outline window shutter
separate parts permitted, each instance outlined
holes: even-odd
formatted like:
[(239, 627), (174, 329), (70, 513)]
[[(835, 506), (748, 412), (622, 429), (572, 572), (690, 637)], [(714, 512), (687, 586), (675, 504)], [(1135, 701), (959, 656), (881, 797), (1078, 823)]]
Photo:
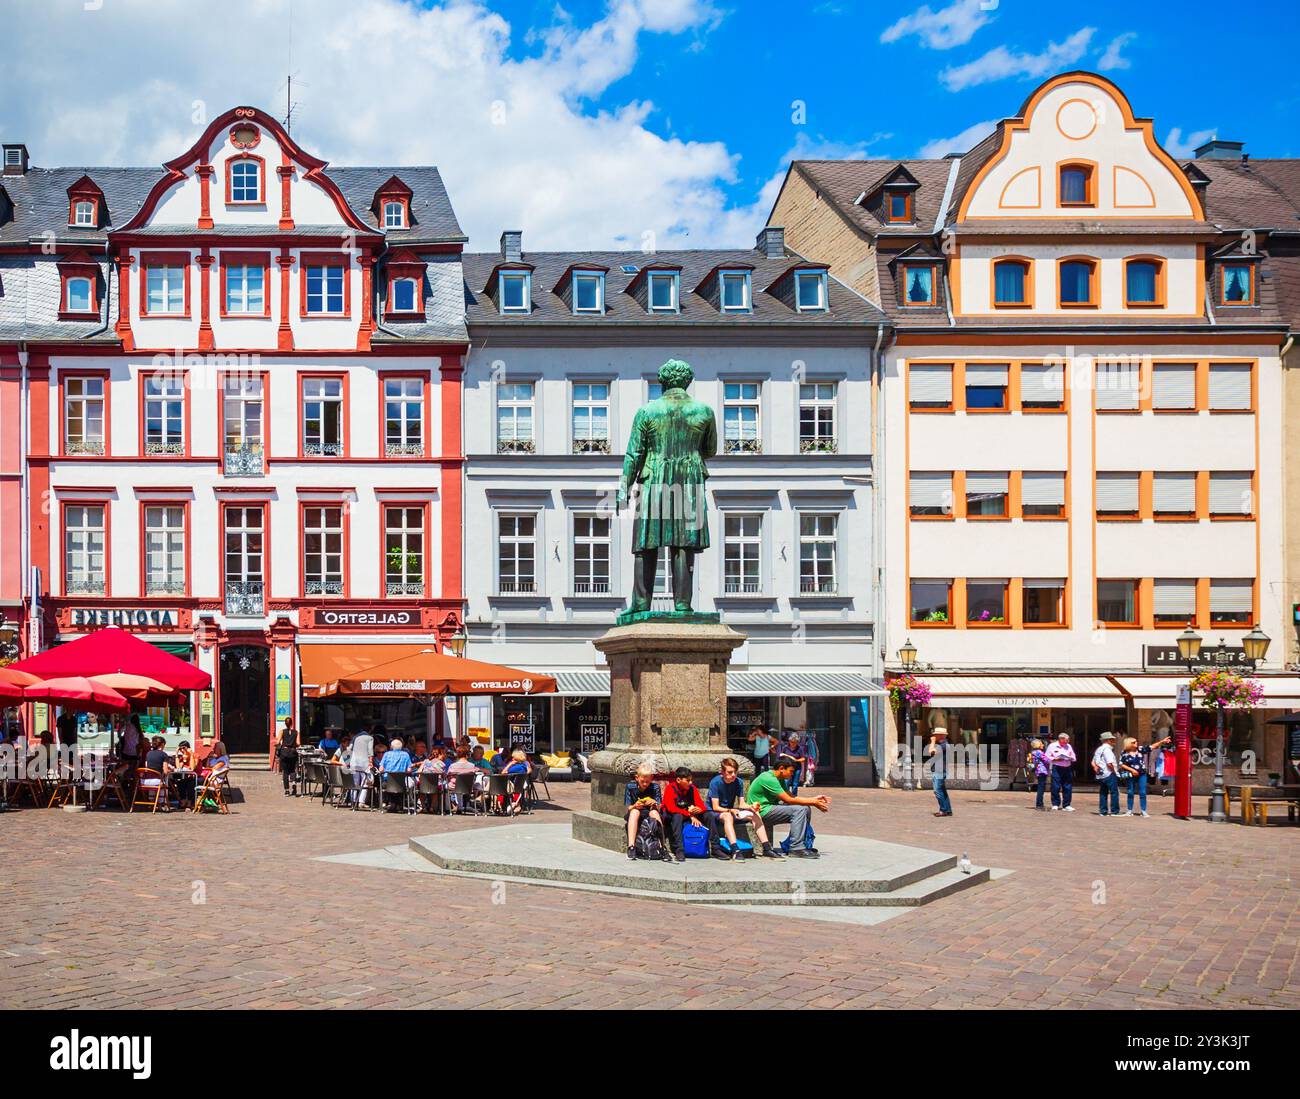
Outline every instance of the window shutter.
[(1194, 513), (1196, 509), (1195, 490), (1196, 475), (1192, 473), (1180, 473), (1158, 472), (1154, 474), (1153, 497), (1153, 510), (1158, 513)]
[(1021, 402), (1060, 403), (1064, 399), (1064, 374), (1062, 365), (1024, 364), (1021, 368)]
[(1097, 409), (1118, 410), (1136, 410), (1138, 405), (1139, 369), (1136, 364), (1098, 364), (1096, 370), (1096, 405)]
[(1209, 482), (1209, 510), (1212, 515), (1249, 515), (1254, 513), (1251, 473), (1243, 472), (1211, 472)]
[(1228, 613), (1232, 614), (1249, 613), (1253, 610), (1253, 581), (1246, 579), (1235, 579), (1231, 580), (1212, 580), (1210, 588), (1210, 613)]
[(1154, 583), (1153, 598), (1153, 611), (1155, 615), (1183, 616), (1189, 619), (1195, 617), (1196, 581), (1192, 579), (1156, 579)]
[(948, 365), (920, 365), (910, 367), (909, 373), (910, 385), (910, 400), (915, 403), (950, 404), (952, 400), (952, 367)]
[(1056, 472), (1027, 472), (1022, 475), (1022, 505), (1064, 505), (1065, 474)]
[(1209, 371), (1209, 408), (1219, 410), (1248, 410), (1251, 406), (1251, 367), (1247, 364), (1211, 364)]
[(1055, 589), (1059, 590), (1065, 588), (1065, 583), (1064, 579), (1025, 579), (1021, 582), (1024, 589)]
[(1195, 408), (1195, 382), (1196, 368), (1194, 364), (1182, 365), (1157, 364), (1153, 369), (1153, 407), (1157, 409), (1186, 409), (1190, 410)]
[(966, 477), (966, 495), (991, 495), (1004, 494), (1008, 492), (1009, 473), (1004, 472), (967, 472)]
[(1138, 511), (1139, 501), (1139, 473), (1098, 473), (1096, 483), (1097, 512), (1102, 513), (1129, 513)]
[(916, 506), (941, 507), (951, 511), (952, 476), (951, 472), (911, 472), (910, 477), (910, 504)]
[(1005, 364), (967, 364), (965, 372), (966, 385), (989, 386), (1007, 386), (1008, 368)]

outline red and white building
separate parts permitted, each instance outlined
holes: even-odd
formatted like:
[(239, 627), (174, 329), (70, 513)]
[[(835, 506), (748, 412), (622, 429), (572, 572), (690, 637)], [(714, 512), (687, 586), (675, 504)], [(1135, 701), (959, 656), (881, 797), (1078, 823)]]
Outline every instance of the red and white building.
[(339, 669), (442, 641), (462, 623), (461, 376), (467, 348), (461, 255), (465, 241), (436, 168), (332, 168), (297, 145), (274, 117), (240, 106), (213, 121), (191, 147), (159, 169), (38, 168), (22, 145), (5, 145), (0, 207), (0, 614), (16, 626), (22, 656), (106, 624), (120, 624), (190, 658), (214, 676), (212, 697), (194, 699), (195, 733), (221, 732), (231, 752), (266, 751), (278, 719), (292, 712), (306, 725), (339, 722), (303, 700)]

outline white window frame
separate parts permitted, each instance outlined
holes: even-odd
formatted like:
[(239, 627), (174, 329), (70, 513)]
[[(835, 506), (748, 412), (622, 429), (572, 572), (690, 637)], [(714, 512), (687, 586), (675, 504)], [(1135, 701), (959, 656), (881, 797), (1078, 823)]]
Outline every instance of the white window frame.
[[(406, 207), (404, 203), (398, 200), (387, 199), (383, 203), (383, 223), (385, 229), (406, 229)], [(395, 209), (396, 217), (391, 216)]]
[[(826, 272), (818, 270), (797, 270), (794, 275), (795, 282), (794, 291), (794, 301), (797, 312), (826, 312), (828, 307), (828, 292)], [(801, 286), (809, 279), (815, 280), (818, 287), (818, 299), (816, 305), (806, 305), (801, 302)]]
[[(531, 272), (518, 270), (502, 271), (499, 276), (499, 289), (500, 303), (499, 312), (504, 315), (515, 314), (527, 314), (531, 312)], [(521, 305), (508, 305), (507, 285), (516, 281), (521, 283), (523, 289)]]
[[(264, 467), (265, 440), (263, 436), (265, 421), (265, 380), (259, 375), (231, 375), (222, 380), (222, 442), (224, 462), (231, 467), (238, 466), (255, 454), (257, 458), (256, 464), (259, 470)], [(249, 406), (256, 406), (256, 416), (249, 417)], [(226, 468), (226, 476), (231, 475), (231, 468)]]
[[(105, 453), (107, 428), (106, 418), (107, 404), (107, 386), (104, 377), (69, 375), (64, 378), (64, 453), (69, 454), (96, 454), (101, 455)], [(74, 437), (71, 428), (74, 418), (74, 408), (79, 413), (76, 417), (82, 425), (80, 438)], [(98, 435), (91, 434), (90, 425), (98, 421)], [(95, 406), (99, 407), (97, 417), (91, 417), (90, 410)], [(80, 391), (74, 392), (74, 387)]]
[[(238, 316), (264, 316), (266, 312), (266, 279), (267, 270), (263, 265), (255, 263), (241, 263), (225, 266), (225, 291), (226, 314)], [(257, 297), (256, 305), (253, 304), (250, 274), (254, 270), (258, 275)], [(239, 307), (236, 307), (236, 295), (232, 291), (232, 281), (237, 286)]]
[[(592, 271), (574, 271), (571, 276), (571, 289), (572, 312), (576, 315), (602, 315), (605, 310), (605, 277), (602, 272)], [(579, 307), (578, 289), (579, 282), (590, 281), (596, 285), (596, 306), (587, 308)]]
[[(836, 453), (838, 443), (838, 411), (839, 389), (837, 381), (824, 379), (810, 379), (799, 383), (798, 398), (798, 426), (799, 448), (801, 453), (812, 452)], [(804, 411), (811, 411), (816, 431), (812, 436), (804, 436)], [(828, 410), (830, 415), (829, 436), (821, 430), (822, 413)], [(820, 396), (822, 387), (829, 387), (830, 397)], [(812, 388), (814, 395), (810, 398), (805, 396), (804, 390)]]
[[(339, 377), (309, 377), (302, 379), (302, 422), (301, 426), (302, 452), (305, 456), (341, 457), (344, 453), (345, 412), (344, 407), (344, 379)], [(337, 418), (335, 434), (337, 441), (332, 443), (327, 442), (327, 411), (332, 408)], [(319, 412), (315, 418), (320, 424), (317, 441), (312, 441), (308, 425), (312, 420), (311, 409), (313, 405), (319, 405)], [(333, 392), (329, 387), (337, 387), (337, 392)]]
[[(347, 300), (345, 283), (349, 273), (347, 265), (340, 263), (317, 264), (306, 266), (306, 312), (308, 316), (345, 316), (347, 312)], [(318, 290), (312, 291), (312, 280), (319, 277), (320, 285)], [(313, 296), (318, 300), (319, 308), (312, 308)], [(337, 287), (330, 285), (337, 279)], [(336, 301), (337, 308), (333, 307)]]
[[(723, 453), (762, 453), (763, 425), (763, 383), (757, 379), (722, 379), (723, 409)], [(740, 412), (737, 421), (742, 431), (733, 438), (728, 433), (728, 413), (731, 409)], [(743, 429), (745, 424), (744, 411), (752, 408), (754, 412), (752, 436), (746, 435)], [(742, 386), (741, 395), (733, 398), (726, 395), (730, 386)], [(753, 386), (755, 391), (752, 398), (743, 394), (745, 386)]]
[[(745, 314), (752, 312), (752, 297), (751, 272), (743, 269), (722, 269), (718, 275), (719, 285), (718, 290), (720, 311), (724, 313)], [(738, 306), (733, 305), (729, 306), (726, 302), (726, 288), (727, 280), (740, 280), (742, 291), (742, 304)]]
[[(67, 279), (66, 304), (68, 313), (89, 313), (94, 311), (93, 302), (93, 280), (87, 276), (72, 276)], [(84, 301), (78, 301), (81, 295), (74, 295), (74, 288), (82, 285), (85, 287), (84, 296)]]
[[(575, 380), (570, 382), (570, 430), (572, 441), (572, 452), (577, 453), (609, 453), (611, 447), (612, 409), (613, 384), (606, 379), (593, 380)], [(595, 433), (596, 411), (604, 409), (604, 432), (601, 436)], [(586, 412), (586, 430), (583, 434), (579, 429), (579, 412)], [(595, 387), (603, 387), (605, 394), (603, 400), (590, 395)], [(579, 395), (585, 389), (587, 396)]]
[[(542, 523), (541, 515), (537, 510), (501, 508), (495, 511), (496, 575), (496, 594), (501, 595), (533, 595), (539, 593), (539, 584), (541, 549), (540, 535)], [(519, 579), (522, 558), (518, 548), (527, 545), (532, 545), (531, 576), (526, 582)], [(508, 582), (514, 586), (509, 591), (503, 578), (506, 546), (513, 547), (511, 557), (515, 579)], [(524, 519), (532, 521), (533, 529), (531, 536), (518, 533), (518, 527), (507, 534), (503, 524), (508, 520), (515, 524)]]
[[(397, 313), (418, 313), (420, 302), (420, 280), (413, 277), (405, 277), (392, 280), (391, 301), (391, 311)], [(403, 305), (399, 298), (399, 289), (404, 286), (410, 286), (410, 305)]]
[[(425, 452), (424, 442), (425, 398), (423, 379), (416, 377), (383, 378), (382, 391), (384, 426), (384, 457), (423, 457)], [(396, 416), (390, 414), (389, 407), (393, 403), (399, 407)], [(395, 437), (390, 430), (395, 421), (398, 429)], [(416, 410), (414, 417), (409, 413), (413, 404)], [(390, 391), (390, 387), (395, 387), (395, 391)]]
[[(342, 597), (345, 591), (345, 531), (343, 506), (338, 504), (313, 504), (303, 508), (303, 549), (302, 558), (304, 595), (308, 597)], [(308, 545), (308, 538), (313, 535), (318, 536), (320, 548), (313, 552)], [(314, 570), (312, 563), (313, 557), (318, 559)]]
[[(105, 594), (107, 590), (107, 562), (106, 553), (108, 504), (79, 503), (67, 505), (64, 512), (64, 589), (67, 594)], [(93, 518), (97, 511), (98, 519)]]
[[(249, 205), (258, 205), (266, 200), (262, 194), (261, 165), (254, 159), (247, 157), (234, 157), (230, 165), (230, 199), (232, 204)], [(247, 192), (250, 187), (253, 197), (244, 196), (240, 197), (239, 192), (241, 188)], [(241, 171), (245, 166), (252, 171)]]
[(96, 227), (96, 201), (83, 199), (75, 202), (73, 208), (73, 225), (77, 227)]
[[(537, 387), (534, 379), (498, 382), (495, 390), (496, 406), (494, 421), (498, 453), (535, 453), (537, 437)], [(527, 438), (521, 438), (519, 410), (526, 408), (529, 413)], [(526, 400), (514, 395), (516, 391), (514, 387), (527, 386), (528, 395)], [(508, 436), (502, 430), (503, 416), (506, 412), (512, 428)]]
[[(729, 508), (721, 513), (723, 551), (721, 577), (723, 594), (727, 596), (764, 594), (766, 587), (764, 577), (764, 512)], [(739, 570), (739, 579), (733, 582), (729, 576), (734, 551)], [(728, 530), (733, 520), (740, 523), (740, 530), (734, 535)], [(754, 580), (746, 580), (747, 567), (753, 565)], [(749, 522), (755, 525), (752, 531), (744, 529)]]
[[(146, 376), (143, 383), (144, 451), (147, 456), (183, 454), (185, 449), (185, 377), (172, 373), (154, 373)], [(159, 429), (157, 433), (151, 431), (150, 420), (158, 420)]]
[[(840, 523), (840, 512), (836, 511), (812, 509), (803, 509), (796, 512), (798, 545), (799, 551), (797, 564), (798, 572), (798, 594), (803, 595), (835, 595), (839, 593), (839, 565), (838, 542)], [(830, 545), (830, 587), (824, 587), (821, 578), (820, 559), (815, 552), (813, 558), (814, 565), (812, 586), (806, 586), (804, 570), (804, 546), (821, 546)], [(834, 529), (829, 536), (818, 530), (811, 536), (805, 535), (803, 527), (806, 517), (817, 520), (830, 519)]]
[[(647, 286), (646, 295), (647, 311), (651, 313), (678, 313), (680, 309), (680, 273), (660, 270), (656, 271), (652, 270), (647, 273)], [(671, 304), (666, 306), (655, 304), (655, 284), (667, 282), (670, 288), (670, 294)]]
[[(388, 503), (382, 504), (384, 585), (385, 595), (390, 598), (425, 597), (428, 563), (426, 548), (427, 513), (423, 505)], [(389, 565), (389, 553), (394, 547), (401, 555), (401, 569), (394, 570)], [(407, 558), (414, 553), (418, 559), (418, 575), (407, 569)], [(408, 517), (413, 513), (418, 516), (418, 525), (411, 525)], [(390, 539), (397, 539), (401, 545), (390, 547)], [(393, 522), (393, 513), (400, 513), (400, 522)]]
[[(576, 596), (603, 596), (611, 593), (614, 572), (613, 523), (609, 514), (592, 511), (577, 511), (572, 514), (572, 594)], [(602, 544), (605, 548), (604, 570), (605, 577), (603, 582), (597, 579), (597, 556), (594, 550)], [(580, 562), (582, 558), (581, 550), (586, 550), (585, 577), (580, 575)], [(603, 537), (594, 532), (594, 524), (605, 523), (605, 531)], [(584, 533), (581, 528), (584, 524), (589, 528)]]
[[(255, 505), (234, 505), (224, 509), (223, 518), (222, 565), (223, 587), (226, 598), (227, 613), (252, 613), (260, 615), (264, 606), (266, 554), (266, 538), (268, 526), (267, 507)], [(231, 537), (236, 540), (237, 546), (234, 552), (238, 562), (237, 570), (231, 571)], [(255, 514), (259, 522), (254, 526), (249, 524), (249, 517)], [(242, 590), (231, 592), (232, 585), (239, 585)], [(256, 569), (251, 564), (255, 559), (257, 563)], [(232, 525), (232, 517), (238, 517)]]
[[(174, 504), (149, 504), (143, 508), (144, 543), (143, 547), (145, 596), (160, 595), (185, 595), (185, 526), (184, 507)], [(162, 522), (151, 525), (150, 516), (162, 512)], [(161, 563), (161, 568), (155, 568), (156, 563)]]
[[(145, 274), (146, 290), (143, 312), (145, 316), (185, 316), (185, 265), (172, 263), (147, 265)], [(161, 304), (155, 308), (153, 301), (155, 290), (161, 293)], [(159, 277), (155, 286), (155, 275)]]

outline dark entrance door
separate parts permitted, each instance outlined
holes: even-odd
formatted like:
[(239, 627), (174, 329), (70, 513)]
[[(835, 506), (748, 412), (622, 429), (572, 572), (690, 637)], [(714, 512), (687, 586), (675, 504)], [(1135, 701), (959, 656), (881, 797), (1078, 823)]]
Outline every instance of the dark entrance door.
[(220, 736), (230, 754), (269, 752), (270, 736), (270, 673), (269, 650), (262, 646), (240, 645), (223, 648), (220, 655)]

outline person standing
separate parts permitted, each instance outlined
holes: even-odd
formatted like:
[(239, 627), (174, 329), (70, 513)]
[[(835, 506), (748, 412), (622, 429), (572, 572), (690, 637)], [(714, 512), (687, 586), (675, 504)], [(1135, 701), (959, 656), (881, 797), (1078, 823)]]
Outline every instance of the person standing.
[(937, 817), (948, 817), (953, 815), (950, 800), (946, 788), (946, 781), (948, 776), (949, 750), (946, 727), (939, 726), (932, 729), (930, 742), (926, 754), (930, 757), (932, 786), (939, 808), (933, 815)]
[(1101, 734), (1099, 746), (1094, 753), (1091, 764), (1099, 783), (1099, 816), (1119, 815), (1118, 770), (1118, 762), (1111, 743), (1115, 738), (1114, 734), (1108, 731)]
[(1124, 815), (1133, 816), (1135, 793), (1139, 800), (1139, 816), (1147, 817), (1147, 789), (1148, 777), (1145, 754), (1139, 749), (1136, 737), (1127, 737), (1123, 744), (1123, 750), (1118, 760), (1120, 773), (1124, 776), (1126, 787), (1127, 809)]
[(374, 739), (371, 733), (363, 729), (353, 737), (349, 765), (355, 789), (353, 796), (359, 806), (365, 806), (367, 797), (366, 787), (371, 773), (374, 751)]
[(770, 753), (776, 742), (776, 738), (765, 728), (758, 726), (747, 736), (747, 742), (752, 745), (751, 751), (756, 774), (767, 770)]
[(1036, 798), (1035, 809), (1041, 811), (1046, 809), (1044, 802), (1044, 794), (1050, 770), (1043, 742), (1035, 738), (1031, 743), (1029, 764), (1035, 777), (1036, 789)]
[(817, 736), (810, 730), (805, 733), (803, 749), (803, 753), (805, 760), (804, 773), (806, 786), (813, 786), (815, 782), (815, 775), (820, 753)]
[(1062, 731), (1055, 742), (1046, 749), (1046, 757), (1051, 769), (1051, 809), (1056, 810), (1074, 812), (1071, 802), (1072, 798), (1073, 769), (1077, 759), (1076, 752), (1070, 742), (1070, 733)]
[(276, 740), (277, 760), (282, 775), (283, 791), (285, 796), (297, 796), (298, 735), (293, 717), (289, 716), (284, 719), (284, 724)]

